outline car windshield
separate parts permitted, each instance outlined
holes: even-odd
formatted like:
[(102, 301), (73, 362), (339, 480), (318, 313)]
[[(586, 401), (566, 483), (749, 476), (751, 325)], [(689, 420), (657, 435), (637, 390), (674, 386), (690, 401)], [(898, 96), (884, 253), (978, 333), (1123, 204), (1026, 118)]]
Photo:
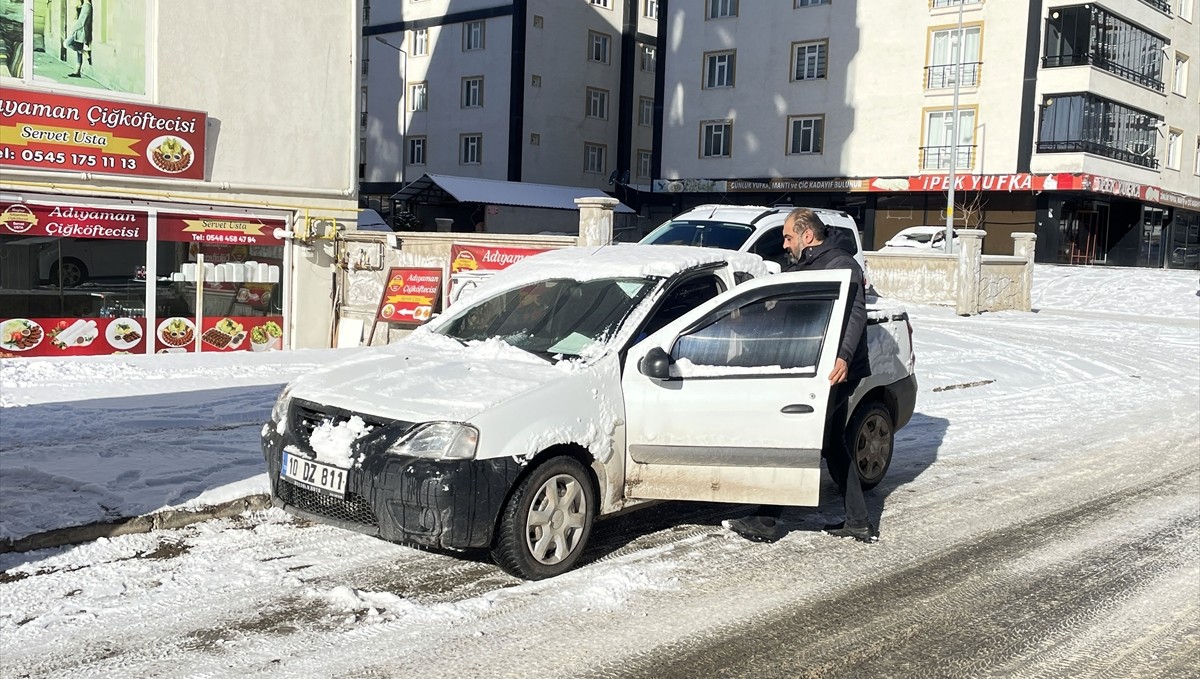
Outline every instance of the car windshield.
[(677, 245), (711, 247), (732, 250), (738, 250), (754, 231), (753, 227), (743, 224), (709, 221), (685, 220), (687, 221), (670, 221), (663, 224), (642, 239), (642, 244)]
[(477, 341), (498, 338), (510, 345), (554, 361), (561, 357), (581, 356), (589, 347), (607, 342), (618, 329), (625, 318), (656, 285), (656, 278), (617, 278), (582, 281), (558, 279), (535, 282), (476, 302), (434, 332), (463, 341)]

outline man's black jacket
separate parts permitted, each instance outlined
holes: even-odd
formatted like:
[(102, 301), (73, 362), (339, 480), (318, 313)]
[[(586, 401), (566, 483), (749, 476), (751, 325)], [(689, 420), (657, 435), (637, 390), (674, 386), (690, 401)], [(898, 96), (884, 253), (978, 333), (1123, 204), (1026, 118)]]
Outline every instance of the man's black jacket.
[(803, 249), (798, 260), (785, 270), (792, 271), (842, 269), (851, 269), (850, 291), (851, 301), (847, 304), (843, 335), (837, 355), (848, 363), (847, 381), (862, 378), (871, 375), (866, 336), (867, 321), (862, 271), (855, 259), (844, 250), (825, 241), (819, 244)]

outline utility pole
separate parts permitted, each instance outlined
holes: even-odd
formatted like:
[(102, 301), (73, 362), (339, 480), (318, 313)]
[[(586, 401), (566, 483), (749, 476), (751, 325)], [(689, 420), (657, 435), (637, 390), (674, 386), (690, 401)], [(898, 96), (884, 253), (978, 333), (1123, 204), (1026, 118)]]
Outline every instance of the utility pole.
[(951, 155), (948, 179), (948, 186), (945, 235), (945, 252), (950, 253), (954, 252), (953, 224), (955, 213), (955, 195), (956, 173), (959, 127), (959, 106), (960, 84), (962, 73), (962, 57), (964, 37), (963, 30), (963, 7), (966, 0), (959, 0), (958, 21), (954, 42), (952, 46), (954, 51), (955, 71), (952, 110), (951, 141)]

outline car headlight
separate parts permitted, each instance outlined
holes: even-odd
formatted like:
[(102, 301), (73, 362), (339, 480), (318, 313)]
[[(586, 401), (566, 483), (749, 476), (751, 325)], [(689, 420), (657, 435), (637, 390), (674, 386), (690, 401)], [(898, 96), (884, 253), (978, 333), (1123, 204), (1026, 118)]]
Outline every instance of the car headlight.
[(389, 446), (386, 452), (394, 454), (437, 459), (460, 460), (474, 459), (478, 442), (479, 432), (475, 427), (467, 424), (451, 422), (434, 422), (421, 425)]
[(290, 393), (292, 389), (291, 385), (287, 385), (282, 391), (273, 406), (271, 413), (271, 421), (275, 423), (285, 422), (288, 412), (288, 408), (290, 401)]

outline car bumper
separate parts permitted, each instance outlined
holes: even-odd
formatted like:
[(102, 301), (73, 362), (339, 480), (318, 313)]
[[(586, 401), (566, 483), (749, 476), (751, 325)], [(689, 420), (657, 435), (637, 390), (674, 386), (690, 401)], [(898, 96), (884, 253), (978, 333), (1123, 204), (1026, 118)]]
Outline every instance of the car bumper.
[(888, 385), (888, 389), (895, 398), (897, 406), (895, 428), (898, 429), (904, 426), (909, 422), (914, 411), (918, 386), (915, 375), (911, 375)]
[(314, 521), (368, 534), (390, 541), (451, 550), (484, 548), (491, 545), (497, 517), (511, 489), (524, 467), (512, 459), (444, 461), (389, 454), (381, 450), (367, 450), (359, 467), (349, 469), (345, 497), (335, 497), (284, 479), (281, 474), (282, 452), (286, 445), (307, 452), (307, 446), (300, 444), (287, 434), (278, 434), (272, 422), (262, 436), (262, 449), (266, 461), (273, 503), (292, 514)]

